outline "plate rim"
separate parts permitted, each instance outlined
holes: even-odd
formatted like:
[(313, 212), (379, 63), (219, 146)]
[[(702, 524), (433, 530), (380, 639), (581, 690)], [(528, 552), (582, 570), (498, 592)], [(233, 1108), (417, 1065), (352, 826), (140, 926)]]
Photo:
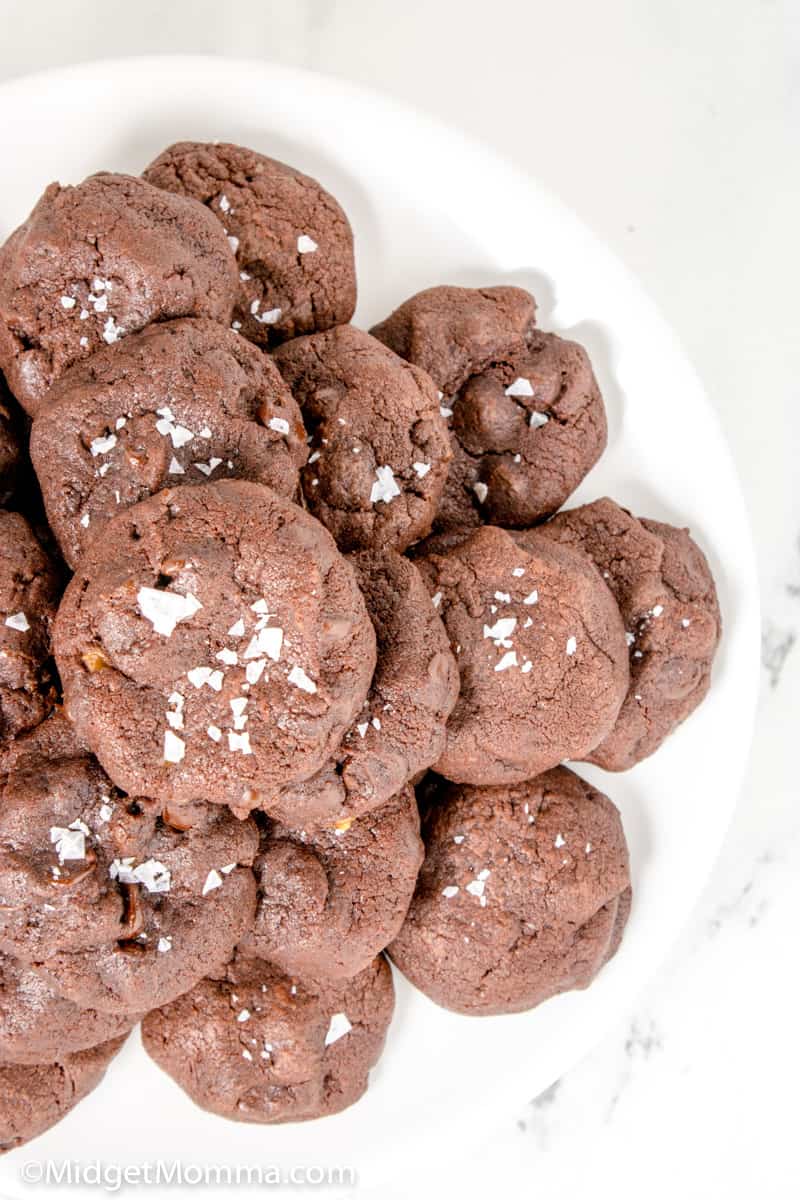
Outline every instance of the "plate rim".
[[(134, 71), (224, 72), (233, 70), (257, 74), (263, 79), (332, 90), (356, 102), (376, 106), (396, 120), (413, 122), (426, 136), (459, 148), (459, 152), (492, 164), (492, 168), (519, 188), (537, 193), (554, 214), (591, 242), (594, 253), (601, 253), (672, 346), (673, 352), (694, 381), (716, 433), (716, 453), (724, 461), (739, 502), (741, 545), (736, 580), (739, 587), (737, 610), (739, 636), (735, 651), (750, 684), (742, 701), (742, 726), (748, 733), (732, 748), (737, 786), (729, 803), (699, 885), (693, 888), (657, 953), (625, 999), (626, 1009), (632, 1009), (637, 999), (670, 954), (707, 887), (742, 795), (752, 745), (760, 687), (760, 584), (750, 515), (738, 472), (721, 417), (692, 362), (673, 329), (634, 272), (576, 212), (516, 161), (510, 159), (488, 144), (428, 112), (371, 87), (325, 73), (256, 58), (201, 54), (159, 55), (148, 54), (96, 59), (15, 76), (0, 83), (0, 111), (12, 101), (15, 93), (23, 94), (33, 87), (51, 87), (89, 77), (110, 79), (113, 88), (115, 77)], [(586, 1019), (587, 1033), (562, 1058), (562, 1064), (550, 1084), (588, 1053), (611, 1025), (613, 1016), (599, 1022)], [(502, 1108), (509, 1112), (530, 1097), (530, 1089), (511, 1088), (501, 1085), (483, 1093), (482, 1109), (502, 1101)]]

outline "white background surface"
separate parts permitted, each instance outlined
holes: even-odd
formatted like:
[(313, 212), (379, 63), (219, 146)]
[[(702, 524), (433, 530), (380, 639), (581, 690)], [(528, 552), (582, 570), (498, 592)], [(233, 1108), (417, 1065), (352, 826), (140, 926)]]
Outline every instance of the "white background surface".
[[(758, 542), (764, 602), (765, 660), (759, 729), (738, 816), (699, 910), (645, 997), (634, 997), (613, 1031), (588, 1059), (522, 1112), (486, 1112), (491, 1148), (476, 1161), (467, 1145), (440, 1196), (491, 1187), (502, 1195), (653, 1197), (792, 1197), (800, 1190), (795, 1140), (798, 1039), (797, 909), (800, 898), (800, 812), (789, 760), (800, 706), (800, 509), (800, 341), (797, 330), (800, 73), (799, 9), (793, 0), (610, 0), (595, 2), (380, 0), (241, 0), (234, 6), (185, 0), (130, 4), (1, 2), (0, 78), (66, 62), (130, 53), (192, 51), (257, 56), (337, 74), (384, 90), (477, 134), (533, 174), (570, 206), (635, 270), (683, 340), (722, 419), (742, 477)], [(419, 1194), (427, 1195), (421, 1162)]]

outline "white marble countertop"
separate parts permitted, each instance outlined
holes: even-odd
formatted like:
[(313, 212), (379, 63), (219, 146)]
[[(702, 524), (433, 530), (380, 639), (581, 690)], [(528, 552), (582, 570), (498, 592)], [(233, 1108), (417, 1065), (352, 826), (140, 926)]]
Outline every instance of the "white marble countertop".
[(798, 969), (797, 914), (800, 903), (800, 804), (789, 766), (800, 713), (800, 346), (797, 331), (800, 74), (800, 13), (795, 0), (539, 0), (292, 0), (240, 0), (231, 7), (207, 0), (142, 0), (126, 6), (83, 0), (3, 0), (0, 79), (52, 65), (123, 54), (181, 51), (263, 57), (343, 76), (385, 90), (477, 135), (525, 167), (572, 207), (641, 278), (679, 334), (702, 377), (731, 443), (749, 505), (759, 554), (764, 611), (763, 684), (755, 746), (736, 819), (700, 906), (656, 979), (590, 1056), (521, 1112), (486, 1114), (490, 1149), (455, 1166), (446, 1192), (490, 1188), (495, 1195), (559, 1198), (612, 1193), (619, 1200), (636, 1197), (791, 1197), (800, 1191), (795, 1143)]

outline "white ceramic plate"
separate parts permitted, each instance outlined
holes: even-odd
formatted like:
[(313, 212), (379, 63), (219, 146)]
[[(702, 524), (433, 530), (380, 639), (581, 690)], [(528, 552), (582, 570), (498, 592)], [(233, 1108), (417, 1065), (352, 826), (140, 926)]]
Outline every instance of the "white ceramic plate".
[(588, 992), (561, 997), (526, 1015), (477, 1019), (448, 1014), (411, 990), (397, 975), (397, 1011), (386, 1050), (366, 1098), (339, 1117), (304, 1125), (268, 1128), (229, 1123), (202, 1112), (146, 1058), (135, 1036), (98, 1090), (53, 1131), (0, 1163), (0, 1189), (10, 1196), (31, 1195), (18, 1176), (24, 1160), (103, 1158), (108, 1164), (180, 1159), (185, 1163), (353, 1165), (363, 1181), (406, 1194), (432, 1161), (471, 1146), (499, 1118), (542, 1090), (586, 1053), (656, 967), (684, 923), (711, 869), (736, 801), (750, 737), (757, 686), (758, 607), (755, 569), (745, 507), (719, 425), (674, 337), (634, 279), (573, 216), (529, 179), (482, 147), (389, 100), (334, 80), (264, 64), (195, 58), (156, 58), (97, 64), (23, 79), (0, 88), (0, 237), (23, 219), (48, 181), (76, 182), (97, 169), (138, 172), (167, 144), (177, 139), (230, 140), (285, 160), (316, 176), (342, 201), (356, 231), (360, 297), (356, 321), (366, 328), (414, 291), (433, 284), (517, 283), (531, 289), (539, 299), (541, 326), (574, 336), (589, 348), (607, 402), (610, 428), (609, 450), (573, 499), (581, 502), (607, 493), (640, 514), (688, 524), (710, 558), (720, 591), (725, 633), (708, 701), (654, 758), (622, 777), (579, 766), (621, 806), (631, 848), (635, 901), (623, 948)]

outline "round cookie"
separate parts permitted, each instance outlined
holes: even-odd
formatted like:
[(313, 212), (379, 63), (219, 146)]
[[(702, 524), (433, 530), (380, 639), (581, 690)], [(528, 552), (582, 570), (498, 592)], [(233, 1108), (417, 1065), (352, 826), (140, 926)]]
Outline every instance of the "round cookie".
[(638, 519), (609, 499), (605, 498), (558, 515), (539, 529), (542, 535), (588, 554), (605, 578), (620, 607), (630, 651), (630, 687), (613, 729), (585, 758), (608, 770), (626, 770), (653, 753), (669, 734), (699, 705), (708, 692), (712, 665), (721, 634), (721, 619), (714, 581), (706, 559), (687, 530), (645, 519)]
[(113, 940), (81, 949), (62, 950), (34, 964), (59, 994), (81, 1007), (134, 1015), (169, 1002), (193, 987), (203, 976), (223, 968), (240, 938), (252, 925), (256, 904), (256, 884), (251, 868), (258, 846), (258, 833), (253, 821), (238, 821), (227, 809), (200, 804), (173, 816), (168, 809), (147, 845), (146, 855), (121, 857), (113, 863), (110, 871), (125, 898), (124, 926)]
[(346, 733), (336, 754), (316, 775), (263, 800), (262, 805), (270, 815), (292, 828), (339, 827), (387, 802), (410, 781), (433, 765), (445, 747), (446, 723), (459, 695), (459, 673), (446, 633), (420, 575), (412, 563), (392, 552), (382, 554), (364, 552), (349, 557), (377, 637), (377, 666), (365, 704)]
[(100, 173), (71, 188), (51, 183), (29, 216), (0, 249), (0, 366), (12, 391), (31, 416), (43, 406), (48, 388), (74, 363), (153, 322), (185, 316), (203, 316), (228, 323), (237, 286), (236, 265), (224, 233), (208, 211), (186, 197), (170, 195), (143, 180), (125, 175)]
[(424, 853), (419, 834), (419, 816), (413, 791), (409, 786), (380, 809), (340, 827), (311, 833), (271, 823), (255, 866), (260, 895), (255, 923), (243, 946), (247, 952), (268, 961), (285, 973), (320, 980), (352, 977), (365, 968), (399, 931), (412, 897)]
[(408, 917), (389, 951), (392, 960), (414, 985), (441, 1006), (465, 1014), (482, 1015), (524, 1011), (565, 990), (586, 987), (619, 945), (630, 905), (628, 853), (618, 811), (606, 797), (567, 769), (558, 767), (524, 783), (487, 788), (448, 784), (440, 779), (432, 788), (435, 799), (422, 824), (426, 855)]
[(351, 566), (338, 553), (330, 534), (310, 515), (264, 486), (242, 481), (223, 481), (164, 491), (122, 512), (105, 527), (103, 541), (89, 546), (65, 595), (56, 621), (55, 648), (69, 716), (115, 782), (129, 792), (157, 796), (174, 803), (202, 800), (229, 804), (242, 813), (260, 806), (261, 796), (313, 774), (328, 760), (363, 704), (375, 665), (375, 636)]
[(51, 667), (51, 631), (60, 593), (59, 573), (37, 539), (24, 517), (16, 513), (0, 511), (0, 747), (19, 734), (33, 727), (47, 715), (56, 700), (56, 683)]
[(25, 1065), (50, 1064), (68, 1055), (96, 1046), (113, 1038), (126, 1035), (137, 1021), (138, 1017), (80, 1008), (59, 996), (38, 974), (10, 958), (0, 955), (0, 1063)]
[(244, 147), (223, 143), (180, 142), (169, 147), (142, 173), (149, 182), (172, 193), (187, 195), (207, 206), (220, 219), (238, 261), (239, 285), (234, 327), (263, 347), (350, 321), (356, 306), (356, 282), (352, 232), (347, 217), (335, 199), (315, 180), (282, 163)]
[(122, 857), (144, 858), (155, 829), (158, 805), (152, 801), (127, 797), (115, 789), (95, 759), (80, 745), (69, 722), (57, 711), (30, 733), (15, 740), (0, 759), (0, 948), (26, 964), (65, 948), (78, 948), (118, 938), (123, 930), (126, 906), (123, 894), (110, 875), (111, 863)]
[(385, 320), (371, 329), (372, 335), (403, 358), (424, 370), (443, 394), (443, 405), (447, 408), (449, 398), (455, 395), (472, 375), (478, 374), (496, 361), (524, 346), (531, 335), (535, 324), (536, 302), (532, 295), (519, 287), (500, 286), (475, 289), (449, 286), (438, 286), (421, 291), (408, 299)]
[(287, 343), (276, 351), (275, 360), (302, 410), (310, 435), (311, 454), (301, 476), (307, 508), (329, 529), (342, 551), (389, 548), (401, 551), (429, 533), (446, 478), (451, 455), (450, 440), (432, 380), (420, 370), (408, 364), (368, 334), (348, 325)]
[(239, 478), (265, 484), (292, 500), (298, 493), (298, 471), (306, 459), (305, 431), (297, 406), (272, 361), (239, 335), (208, 319), (187, 319), (153, 325), (103, 349), (71, 368), (53, 387), (33, 426), (30, 451), (42, 488), (49, 521), (69, 564), (74, 568), (84, 549), (99, 538), (107, 521), (119, 511), (170, 485), (202, 483), (214, 477)]
[(417, 562), (447, 631), (460, 671), (461, 691), (447, 726), (447, 744), (434, 769), (458, 783), (499, 784), (524, 780), (568, 758), (583, 758), (611, 731), (629, 685), (628, 652), (621, 618), (614, 598), (586, 556), (536, 537), (535, 533), (513, 534), (488, 525), (442, 553), (432, 553)]
[(288, 977), (264, 961), (236, 956), (223, 977), (207, 979), (174, 1003), (151, 1012), (142, 1023), (143, 1045), (152, 1058), (202, 1109), (243, 1122), (270, 1123), (307, 1120), (339, 1112), (357, 1101), (367, 1088), (369, 1072), (380, 1056), (393, 1011), (394, 996), (390, 967), (379, 957), (352, 979), (322, 985)]
[(489, 523), (522, 529), (550, 515), (562, 505), (603, 453), (607, 439), (607, 423), (603, 401), (586, 352), (580, 345), (534, 328), (535, 302), (529, 294), (517, 288), (473, 289), (439, 287), (414, 296), (372, 332), (404, 358), (428, 371), (443, 394), (442, 411), (451, 418), (454, 458), (434, 526), (437, 532)]
[(61, 1120), (101, 1082), (110, 1063), (124, 1044), (125, 1038), (117, 1038), (102, 1045), (64, 1056), (56, 1062), (42, 1065), (0, 1065), (0, 1154), (16, 1149), (43, 1133)]

